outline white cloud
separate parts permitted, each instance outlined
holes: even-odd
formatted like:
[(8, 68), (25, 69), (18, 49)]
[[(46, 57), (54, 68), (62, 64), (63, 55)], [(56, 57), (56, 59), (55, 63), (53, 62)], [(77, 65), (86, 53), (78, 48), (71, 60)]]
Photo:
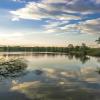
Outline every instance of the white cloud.
[(22, 8), (15, 11), (10, 11), (10, 13), (14, 15), (13, 18), (15, 17), (16, 18), (21, 19), (19, 18), (24, 19), (31, 19), (38, 20), (42, 18), (41, 16), (41, 12), (39, 10), (37, 3), (30, 3), (28, 4), (27, 4), (25, 8)]
[[(69, 15), (65, 13), (79, 13), (84, 14), (100, 12), (100, 0), (86, 0), (88, 1), (84, 0), (41, 0), (41, 1), (37, 3), (35, 2), (30, 2), (27, 4), (26, 5), (24, 8), (21, 8), (15, 11), (11, 11), (11, 13), (15, 16), (20, 17), (18, 18), (29, 19), (36, 19), (49, 18), (53, 18), (57, 16), (58, 16), (57, 11), (60, 15), (62, 14), (66, 14), (67, 16)], [(24, 1), (22, 0), (13, 0), (16, 1)], [(74, 14), (73, 16), (75, 16)]]
[(44, 0), (41, 2), (46, 3), (65, 3), (70, 0)]
[(22, 0), (11, 0), (15, 2), (20, 2)]
[(76, 19), (80, 19), (80, 17), (79, 16), (71, 15), (70, 15), (63, 13), (63, 10), (59, 10), (52, 6), (48, 4), (43, 3), (39, 3), (32, 2), (28, 3), (24, 8), (21, 8), (15, 11), (10, 11), (10, 12), (13, 16), (14, 17), (18, 19), (29, 19), (38, 20), (47, 18), (51, 19), (66, 20)]
[[(83, 22), (71, 24), (68, 25), (68, 22), (70, 22), (70, 20), (80, 20), (80, 22), (82, 18), (88, 14), (100, 12), (100, 6), (98, 6), (100, 2), (100, 0), (68, 0), (40, 0), (42, 1), (37, 3), (35, 2), (31, 2), (27, 3), (25, 7), (21, 8), (18, 9), (14, 11), (10, 11), (13, 17), (12, 16), (12, 21), (19, 21), (21, 19), (33, 20), (37, 20), (48, 19), (51, 23), (50, 22), (45, 25), (43, 25), (44, 27), (44, 31), (48, 33), (58, 33), (75, 32), (73, 31), (78, 32), (76, 31), (83, 33), (100, 34), (100, 19), (88, 20)], [(53, 21), (51, 20), (55, 20), (57, 22), (51, 22)]]
[(98, 19), (88, 20), (84, 22), (80, 22), (80, 24), (75, 27), (79, 30), (80, 30), (81, 33), (96, 34), (100, 34), (100, 18), (96, 18)]
[(12, 21), (19, 21), (19, 18), (18, 17), (14, 17), (13, 16)]
[(46, 24), (48, 25), (44, 25), (44, 26), (45, 29), (49, 29), (59, 27), (65, 24), (68, 24), (69, 21), (54, 21), (56, 22), (51, 21)]
[[(77, 19), (81, 19), (82, 16), (78, 16), (78, 14), (76, 17), (75, 13), (77, 13), (84, 14), (84, 15), (93, 13), (100, 12), (100, 6), (99, 6), (95, 4), (97, 2), (98, 4), (99, 0), (93, 1), (95, 0), (84, 1), (86, 0), (40, 0), (42, 1), (37, 3), (35, 2), (31, 2), (27, 3), (25, 7), (21, 8), (18, 9), (14, 11), (10, 11), (10, 12), (13, 16), (13, 20), (20, 19), (37, 20), (46, 19), (50, 18), (49, 19), (67, 20)], [(67, 13), (72, 13), (71, 15)], [(22, 0), (17, 0), (20, 1)]]
[(4, 38), (2, 37), (7, 38), (12, 38), (16, 37), (14, 38), (23, 36), (23, 33), (19, 32), (14, 32), (16, 33), (10, 33), (12, 34), (7, 33), (9, 34), (0, 33), (0, 37), (1, 37)]
[(63, 23), (65, 22), (57, 22), (47, 23), (49, 24), (44, 26), (45, 30), (45, 32), (50, 33), (79, 33), (94, 34), (100, 34), (100, 18), (98, 18), (96, 19), (88, 20), (83, 22), (83, 21), (77, 24), (76, 23), (74, 24), (68, 24), (68, 22)]
[[(58, 33), (56, 34), (61, 33), (59, 34), (66, 33), (75, 33), (76, 31), (76, 27), (75, 29), (76, 24), (67, 24), (69, 25), (64, 24), (63, 27), (60, 23), (59, 25), (54, 24), (50, 24), (52, 25), (45, 26), (45, 32), (48, 33)], [(54, 25), (56, 26), (53, 26)], [(61, 25), (61, 26), (60, 27), (60, 25)]]
[(25, 3), (25, 0), (11, 0), (14, 2)]

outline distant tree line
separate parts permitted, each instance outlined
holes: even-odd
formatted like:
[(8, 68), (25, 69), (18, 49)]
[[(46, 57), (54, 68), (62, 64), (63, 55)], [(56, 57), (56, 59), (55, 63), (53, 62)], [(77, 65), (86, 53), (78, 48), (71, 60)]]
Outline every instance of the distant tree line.
[[(96, 56), (100, 56), (100, 48), (91, 48), (89, 47), (84, 43), (83, 42), (81, 46), (75, 46), (72, 44), (67, 45), (69, 46), (63, 47), (37, 47), (39, 46), (35, 47), (28, 47), (14, 46), (6, 46), (0, 47), (0, 52), (56, 52), (65, 53), (77, 55), (89, 55)], [(99, 45), (100, 43), (100, 36), (96, 41)]]
[(73, 44), (70, 44), (66, 47), (28, 47), (14, 46), (8, 46), (0, 47), (0, 51), (3, 52), (20, 52), (18, 51), (23, 52), (59, 52), (70, 53), (74, 53), (78, 52), (76, 53), (80, 52), (84, 54), (88, 53), (86, 51), (90, 48), (88, 47), (83, 43), (81, 46), (73, 46)]

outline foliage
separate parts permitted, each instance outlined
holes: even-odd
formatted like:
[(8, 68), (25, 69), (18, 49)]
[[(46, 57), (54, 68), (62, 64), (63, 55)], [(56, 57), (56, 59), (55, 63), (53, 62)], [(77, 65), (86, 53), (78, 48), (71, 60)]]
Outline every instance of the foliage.
[(23, 73), (27, 67), (27, 64), (23, 61), (25, 60), (19, 59), (12, 59), (8, 60), (4, 59), (2, 60), (0, 60), (0, 78), (1, 76), (4, 77), (15, 77), (21, 75), (19, 74), (23, 74)]
[(100, 43), (100, 36), (96, 41), (99, 45)]
[(86, 43), (85, 45), (83, 42), (81, 46), (73, 46), (73, 44), (70, 44), (66, 47), (28, 47), (14, 46), (10, 46), (6, 47), (8, 46), (0, 47), (0, 51), (3, 52), (54, 52), (59, 53), (57, 52), (61, 53), (65, 53), (70, 54), (80, 55), (84, 56), (85, 55), (100, 56), (100, 48), (91, 48), (87, 46), (86, 47)]

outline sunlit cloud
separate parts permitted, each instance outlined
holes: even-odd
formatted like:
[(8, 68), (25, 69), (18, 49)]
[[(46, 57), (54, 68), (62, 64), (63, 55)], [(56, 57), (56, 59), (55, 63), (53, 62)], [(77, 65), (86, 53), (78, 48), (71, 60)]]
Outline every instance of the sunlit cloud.
[(1, 37), (4, 38), (2, 37), (6, 38), (10, 38), (13, 37), (11, 38), (18, 37), (22, 37), (23, 35), (23, 33), (17, 32), (9, 34), (0, 33), (0, 39)]
[(21, 8), (15, 11), (10, 11), (10, 12), (13, 16), (13, 18), (16, 17), (14, 18), (23, 19), (38, 20), (49, 18), (50, 19), (65, 20), (69, 20), (74, 19), (78, 20), (76, 19), (80, 19), (80, 17), (79, 16), (71, 15), (66, 14), (59, 10), (59, 11), (55, 10), (51, 7), (49, 10), (49, 6), (51, 5), (48, 5), (41, 3), (29, 2), (31, 3), (25, 4), (27, 5), (23, 8)]
[[(45, 29), (44, 32), (50, 33), (60, 33), (73, 32), (88, 33), (94, 34), (94, 32), (98, 34), (99, 34), (99, 27), (100, 25), (96, 23), (93, 24), (93, 20), (87, 20), (85, 22), (81, 22), (81, 21), (83, 18), (84, 14), (87, 15), (87, 14), (100, 12), (100, 6), (99, 6), (93, 3), (98, 3), (98, 1), (88, 0), (90, 1), (78, 0), (54, 0), (41, 0), (41, 1), (37, 3), (35, 2), (31, 2), (27, 3), (25, 7), (18, 9), (14, 11), (10, 11), (10, 12), (13, 16), (13, 21), (19, 21), (20, 19), (33, 20), (44, 20), (42, 19), (56, 20), (56, 22), (49, 23), (45, 25), (43, 25)], [(79, 21), (78, 25), (77, 23), (71, 24), (72, 23), (67, 24), (67, 23), (73, 20), (79, 20)], [(80, 13), (80, 15), (78, 14), (77, 16), (77, 13)], [(97, 20), (98, 22), (98, 19), (94, 19)], [(89, 22), (91, 21), (91, 23)], [(64, 24), (66, 25), (63, 25)]]

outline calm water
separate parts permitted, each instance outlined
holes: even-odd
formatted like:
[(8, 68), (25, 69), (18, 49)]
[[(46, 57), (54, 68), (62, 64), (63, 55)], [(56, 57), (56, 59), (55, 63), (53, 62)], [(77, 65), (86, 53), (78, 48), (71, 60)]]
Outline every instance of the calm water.
[(0, 58), (10, 59), (13, 58), (23, 58), (25, 62), (26, 64), (27, 62), (27, 67), (25, 68), (20, 69), (13, 73), (12, 72), (6, 75), (4, 74), (0, 74), (0, 100), (100, 100), (100, 75), (97, 71), (99, 67), (100, 69), (100, 58), (88, 57), (77, 57), (69, 55), (61, 54), (56, 54), (50, 53), (46, 54), (42, 53), (0, 53)]

